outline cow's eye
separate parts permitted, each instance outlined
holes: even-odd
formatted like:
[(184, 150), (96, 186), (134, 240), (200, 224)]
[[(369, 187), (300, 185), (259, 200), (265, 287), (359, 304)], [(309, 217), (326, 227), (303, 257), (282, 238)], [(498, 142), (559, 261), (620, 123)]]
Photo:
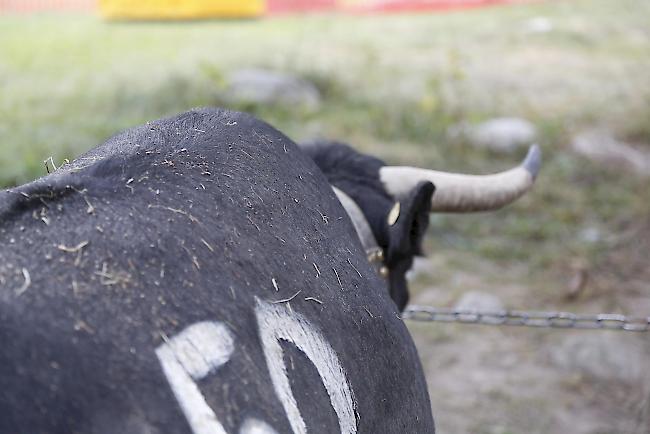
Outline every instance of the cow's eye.
[(391, 226), (395, 225), (400, 215), (400, 202), (396, 202), (388, 214), (387, 221), (388, 225)]

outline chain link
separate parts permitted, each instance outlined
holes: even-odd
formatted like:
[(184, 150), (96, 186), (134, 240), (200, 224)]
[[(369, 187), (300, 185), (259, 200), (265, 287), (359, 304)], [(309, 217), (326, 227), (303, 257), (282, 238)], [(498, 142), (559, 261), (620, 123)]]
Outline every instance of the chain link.
[(615, 330), (622, 331), (645, 332), (650, 331), (650, 316), (645, 318), (637, 317), (628, 317), (624, 315), (614, 314), (581, 315), (564, 312), (505, 311), (458, 310), (451, 308), (437, 308), (428, 306), (410, 305), (403, 311), (402, 318), (407, 320), (429, 322), (451, 322), (467, 324), (498, 325), (521, 326), (543, 328)]

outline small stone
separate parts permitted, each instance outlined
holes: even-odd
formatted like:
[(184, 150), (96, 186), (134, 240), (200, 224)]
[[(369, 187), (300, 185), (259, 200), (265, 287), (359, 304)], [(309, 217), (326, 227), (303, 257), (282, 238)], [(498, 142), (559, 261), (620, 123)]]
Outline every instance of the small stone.
[(407, 272), (406, 276), (408, 280), (413, 280), (421, 275), (429, 276), (433, 274), (434, 268), (428, 258), (420, 257), (414, 257), (411, 269)]
[(581, 240), (587, 243), (593, 244), (602, 241), (603, 235), (597, 227), (590, 226), (584, 228), (580, 231), (578, 235)]
[(624, 336), (619, 332), (578, 332), (567, 337), (557, 345), (548, 347), (551, 362), (557, 367), (572, 373), (577, 373), (606, 380), (619, 380), (631, 383), (643, 380), (646, 375), (648, 356), (642, 349), (641, 341), (636, 336)]
[(552, 22), (547, 18), (542, 16), (538, 16), (527, 20), (524, 22), (524, 26), (525, 30), (529, 33), (547, 33), (553, 30), (554, 26)]
[(235, 72), (228, 77), (227, 84), (224, 94), (225, 99), (234, 103), (252, 103), (266, 105), (298, 106), (304, 109), (315, 109), (320, 105), (321, 99), (319, 91), (311, 82), (287, 73), (260, 69), (244, 69)]
[(494, 151), (507, 153), (512, 152), (522, 147), (526, 147), (534, 143), (537, 137), (537, 131), (534, 125), (528, 121), (520, 118), (508, 117), (492, 119), (478, 125), (474, 126), (463, 124), (452, 127), (449, 134), (452, 136), (460, 137), (468, 141), (473, 146), (481, 148), (487, 148)]
[(585, 157), (590, 160), (602, 165), (632, 171), (638, 175), (644, 177), (650, 176), (650, 153), (641, 151), (624, 142), (617, 140), (608, 130), (592, 130), (581, 133), (573, 138), (572, 143), (572, 149), (577, 153)]
[(496, 312), (504, 310), (504, 306), (501, 300), (497, 297), (491, 294), (478, 291), (472, 291), (464, 294), (456, 304), (454, 307), (456, 310), (469, 311), (479, 311)]

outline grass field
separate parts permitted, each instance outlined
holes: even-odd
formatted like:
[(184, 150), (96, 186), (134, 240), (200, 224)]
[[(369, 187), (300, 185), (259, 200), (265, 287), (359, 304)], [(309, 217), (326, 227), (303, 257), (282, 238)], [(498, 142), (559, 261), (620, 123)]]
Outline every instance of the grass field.
[[(447, 170), (487, 173), (511, 166), (524, 155), (501, 155), (478, 149), (450, 137), (447, 129), (461, 121), (477, 122), (496, 116), (523, 116), (538, 125), (544, 156), (543, 170), (533, 192), (515, 205), (495, 213), (463, 216), (432, 215), (428, 249), (431, 254), (414, 283), (416, 300), (450, 305), (466, 290), (477, 289), (497, 294), (510, 307), (594, 312), (602, 309), (647, 315), (650, 311), (650, 269), (647, 265), (647, 251), (650, 247), (650, 196), (648, 178), (591, 163), (569, 150), (570, 137), (586, 128), (604, 128), (643, 150), (650, 151), (650, 2), (635, 0), (578, 0), (547, 2), (443, 14), (359, 16), (318, 15), (245, 21), (206, 21), (194, 23), (105, 23), (94, 17), (66, 15), (0, 16), (0, 187), (25, 182), (46, 173), (42, 161), (51, 156), (58, 163), (74, 157), (122, 129), (197, 106), (225, 104), (222, 95), (224, 76), (241, 67), (263, 67), (292, 72), (315, 82), (325, 99), (320, 109), (304, 112), (298, 108), (249, 105), (237, 108), (252, 111), (296, 140), (317, 136), (343, 139), (392, 163), (418, 165)], [(520, 390), (474, 388), (467, 378), (448, 384), (436, 378), (445, 355), (466, 351), (461, 345), (473, 331), (448, 325), (434, 329), (412, 326), (431, 380), (433, 408), (443, 432), (529, 433), (534, 432), (647, 432), (650, 416), (650, 379), (635, 383), (642, 405), (630, 409), (589, 395), (606, 389), (593, 386), (593, 377), (562, 377), (559, 386), (540, 398), (524, 398)], [(473, 335), (508, 340), (518, 355), (551, 345), (558, 336), (540, 332), (479, 332)], [(566, 301), (566, 289), (577, 264), (590, 275), (587, 290), (575, 301)], [(447, 401), (456, 388), (491, 403), (467, 422), (466, 412), (477, 405), (475, 401)], [(570, 417), (554, 407), (569, 402), (568, 396), (587, 401)], [(529, 31), (530, 20), (542, 16), (552, 23), (552, 31), (542, 33)], [(491, 352), (486, 348), (467, 369), (488, 369)], [(542, 377), (521, 377), (523, 382), (547, 381), (536, 369), (540, 360), (533, 358), (521, 362)], [(648, 349), (648, 341), (640, 339), (633, 344)]]

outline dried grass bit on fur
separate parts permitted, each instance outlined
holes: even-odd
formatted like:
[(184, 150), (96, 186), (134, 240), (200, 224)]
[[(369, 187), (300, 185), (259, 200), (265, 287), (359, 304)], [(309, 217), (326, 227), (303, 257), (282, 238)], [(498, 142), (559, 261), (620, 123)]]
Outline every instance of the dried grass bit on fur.
[(31, 279), (29, 271), (27, 269), (23, 267), (21, 270), (23, 275), (24, 281), (23, 285), (15, 291), (16, 296), (20, 296), (22, 294), (28, 289), (31, 284)]
[(85, 247), (89, 244), (88, 240), (81, 242), (75, 246), (73, 247), (68, 247), (63, 244), (61, 244), (57, 245), (57, 248), (65, 252), (71, 253), (75, 253), (79, 251)]
[(270, 303), (277, 304), (282, 303), (286, 303), (294, 299), (302, 290), (300, 290), (295, 293), (295, 294), (288, 298), (275, 301), (273, 301)]

